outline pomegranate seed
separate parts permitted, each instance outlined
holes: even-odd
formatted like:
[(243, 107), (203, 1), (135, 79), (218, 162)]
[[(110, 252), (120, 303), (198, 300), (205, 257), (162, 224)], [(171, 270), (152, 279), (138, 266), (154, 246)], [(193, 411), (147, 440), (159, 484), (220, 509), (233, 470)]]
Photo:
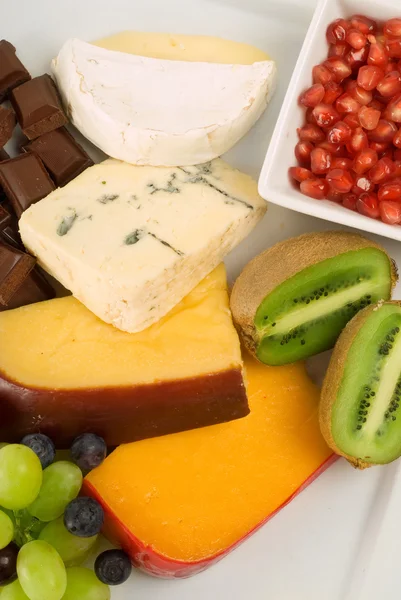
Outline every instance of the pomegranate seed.
[(384, 107), (382, 103), (376, 98), (377, 99), (371, 100), (373, 101), (368, 104), (368, 107), (373, 108), (376, 110), (383, 111)]
[(366, 90), (360, 87), (355, 80), (349, 80), (345, 87), (346, 92), (355, 100), (361, 105), (365, 106), (369, 104), (372, 100), (373, 96), (371, 91)]
[(373, 130), (369, 131), (369, 140), (376, 142), (391, 142), (394, 136), (397, 131), (397, 127), (394, 122), (383, 119), (379, 119), (377, 126)]
[(369, 147), (378, 153), (378, 155), (382, 154), (384, 152), (389, 148), (390, 144), (387, 142), (382, 142), (384, 143), (378, 142), (370, 142), (369, 145)]
[(300, 185), (300, 191), (305, 195), (317, 199), (324, 199), (328, 191), (328, 184), (325, 179), (312, 178), (302, 181)]
[(352, 74), (352, 70), (348, 63), (342, 58), (336, 57), (331, 57), (324, 61), (323, 65), (327, 67), (327, 69), (333, 73), (335, 81), (340, 82)]
[(318, 126), (323, 127), (329, 127), (339, 120), (340, 120), (340, 116), (337, 112), (332, 105), (324, 104), (318, 104), (313, 110), (313, 115), (315, 119)]
[(392, 147), (389, 147), (389, 148), (382, 152), (379, 156), (381, 158), (387, 158), (391, 160), (392, 162), (394, 159), (394, 155)]
[(376, 66), (369, 65), (365, 65), (359, 69), (357, 80), (359, 86), (366, 90), (373, 90), (384, 77), (384, 71), (380, 68)]
[(322, 102), (325, 104), (334, 104), (335, 100), (343, 93), (342, 87), (334, 81), (330, 81), (324, 86), (325, 92)]
[(294, 152), (296, 158), (301, 165), (310, 165), (310, 156), (312, 151), (315, 147), (309, 142), (305, 142), (301, 141), (296, 144)]
[(321, 83), (317, 83), (312, 86), (308, 89), (302, 93), (299, 99), (300, 104), (306, 107), (314, 107), (321, 102), (325, 94), (325, 89)]
[(398, 123), (401, 122), (401, 94), (391, 99), (391, 100), (387, 106), (384, 116), (389, 119)]
[(399, 128), (399, 129), (395, 134), (393, 139), (393, 143), (397, 148), (401, 148), (401, 128)]
[(388, 39), (386, 43), (386, 49), (390, 58), (401, 58), (401, 39)]
[(394, 153), (394, 160), (397, 161), (401, 161), (401, 150), (397, 149), (395, 149), (393, 155)]
[(393, 180), (385, 183), (379, 187), (378, 193), (378, 197), (379, 201), (401, 201), (401, 179), (393, 179)]
[(382, 157), (369, 171), (368, 176), (374, 184), (382, 184), (392, 176), (395, 170), (395, 166), (393, 161), (386, 157)]
[(349, 93), (344, 93), (336, 100), (335, 107), (339, 113), (358, 113), (361, 107), (361, 106)]
[(361, 175), (373, 167), (378, 161), (378, 154), (374, 150), (370, 148), (365, 149), (360, 151), (355, 157), (352, 169), (358, 174)]
[(359, 196), (356, 204), (358, 212), (363, 215), (372, 218), (376, 219), (380, 217), (379, 205), (376, 194), (371, 192), (369, 193), (364, 193)]
[(329, 50), (328, 56), (331, 57), (331, 56), (344, 57), (347, 52), (349, 48), (348, 44), (342, 43), (338, 43), (336, 44), (331, 44)]
[(362, 128), (357, 128), (353, 133), (351, 139), (346, 146), (348, 150), (351, 154), (356, 154), (364, 149), (368, 148), (369, 144), (368, 138), (365, 132)]
[(311, 171), (315, 174), (322, 174), (326, 173), (330, 170), (332, 157), (330, 152), (323, 148), (318, 147), (313, 149), (311, 153)]
[(369, 50), (369, 46), (367, 45), (360, 50), (352, 49), (345, 55), (345, 59), (348, 65), (351, 67), (352, 71), (355, 71), (365, 64), (368, 56)]
[(367, 64), (373, 66), (384, 68), (388, 62), (388, 57), (387, 53), (383, 44), (377, 41), (371, 44), (368, 55), (367, 60)]
[(337, 144), (343, 144), (350, 140), (352, 132), (351, 128), (347, 124), (342, 121), (338, 121), (332, 128), (330, 128), (327, 134), (327, 139), (330, 143)]
[(385, 77), (378, 83), (377, 88), (378, 92), (380, 93), (382, 97), (386, 98), (400, 94), (401, 90), (401, 75), (399, 71), (391, 71), (385, 75)]
[(333, 157), (331, 163), (331, 168), (334, 169), (342, 169), (351, 170), (353, 166), (353, 162), (350, 158), (342, 157)]
[(342, 193), (346, 193), (350, 191), (353, 185), (353, 179), (350, 172), (344, 169), (332, 169), (327, 173), (326, 179), (330, 186), (333, 190)]
[(392, 61), (389, 61), (386, 66), (383, 67), (386, 74), (391, 72), (393, 71), (397, 71), (398, 69), (398, 65), (396, 62)]
[(374, 33), (377, 29), (377, 23), (373, 20), (366, 17), (362, 15), (353, 15), (350, 20), (351, 27), (360, 31), (366, 35)]
[(356, 113), (351, 113), (346, 115), (343, 119), (343, 120), (351, 129), (355, 129), (359, 127), (360, 127), (360, 125), (358, 117)]
[(289, 170), (289, 174), (292, 178), (298, 182), (301, 182), (307, 179), (312, 178), (313, 178), (313, 175), (311, 171), (307, 169), (300, 167), (291, 167)]
[(317, 125), (310, 123), (301, 128), (297, 128), (298, 135), (301, 141), (306, 141), (314, 143), (317, 143), (325, 140), (325, 134)]
[(375, 184), (373, 184), (371, 180), (364, 176), (361, 176), (356, 179), (354, 186), (352, 188), (352, 192), (356, 194), (357, 195), (359, 195), (365, 192), (370, 192), (375, 190)]
[(401, 19), (399, 18), (392, 18), (384, 23), (383, 30), (384, 35), (388, 36), (389, 37), (401, 37)]
[(333, 80), (334, 76), (332, 72), (323, 65), (315, 65), (312, 70), (312, 78), (314, 84), (319, 83), (323, 85), (327, 84), (328, 82)]
[(343, 19), (337, 19), (327, 27), (326, 34), (327, 41), (331, 44), (336, 44), (337, 42), (341, 42), (345, 40), (347, 30), (350, 28), (350, 23)]
[(326, 197), (327, 199), (337, 203), (342, 205), (343, 195), (341, 192), (338, 192), (330, 188), (329, 189), (326, 195)]
[(362, 106), (358, 114), (358, 119), (359, 117), (360, 124), (364, 129), (369, 130), (374, 130), (377, 126), (379, 122), (381, 115), (380, 111), (366, 106)]
[(305, 118), (307, 124), (315, 124), (316, 126), (316, 121), (313, 115), (313, 109), (311, 108), (306, 109)]
[(358, 50), (363, 48), (367, 43), (367, 39), (366, 35), (357, 29), (351, 28), (347, 30), (345, 39), (348, 44), (353, 48)]
[(343, 196), (343, 206), (348, 209), (355, 211), (357, 210), (356, 206), (357, 204), (358, 196), (352, 193), (349, 193)]
[(345, 155), (345, 149), (343, 145), (339, 144), (332, 144), (326, 140), (322, 142), (320, 142), (317, 146), (317, 147), (322, 148), (328, 151), (335, 157), (344, 157)]
[(401, 161), (399, 160), (395, 160), (394, 163), (395, 169), (393, 175), (395, 177), (401, 178)]
[(380, 216), (383, 222), (392, 225), (401, 223), (401, 205), (399, 202), (389, 201), (382, 201), (379, 206)]

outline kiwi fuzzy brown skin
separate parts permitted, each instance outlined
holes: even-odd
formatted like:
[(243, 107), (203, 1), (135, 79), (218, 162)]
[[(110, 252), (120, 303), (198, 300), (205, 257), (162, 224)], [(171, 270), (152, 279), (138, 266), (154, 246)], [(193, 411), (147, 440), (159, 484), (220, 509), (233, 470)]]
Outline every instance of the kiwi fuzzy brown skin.
[(328, 446), (337, 454), (344, 457), (349, 461), (351, 465), (358, 469), (365, 469), (375, 465), (373, 463), (369, 463), (349, 455), (340, 450), (333, 439), (331, 427), (332, 413), (332, 408), (336, 400), (338, 391), (342, 381), (343, 375), (343, 369), (355, 337), (371, 314), (384, 304), (392, 304), (401, 307), (401, 301), (388, 301), (379, 303), (361, 310), (346, 326), (338, 339), (333, 351), (331, 359), (325, 377), (322, 388), (319, 409), (319, 419), (321, 432)]
[[(355, 251), (367, 248), (378, 248), (388, 256), (386, 250), (378, 244), (358, 234), (339, 231), (309, 233), (280, 242), (257, 256), (247, 264), (233, 286), (230, 303), (233, 319), (247, 349), (258, 359), (256, 351), (258, 341), (258, 337), (254, 322), (255, 315), (259, 306), (266, 296), (279, 285), (299, 272), (320, 262), (350, 251)], [(390, 256), (392, 290), (397, 282), (398, 278), (397, 268)]]

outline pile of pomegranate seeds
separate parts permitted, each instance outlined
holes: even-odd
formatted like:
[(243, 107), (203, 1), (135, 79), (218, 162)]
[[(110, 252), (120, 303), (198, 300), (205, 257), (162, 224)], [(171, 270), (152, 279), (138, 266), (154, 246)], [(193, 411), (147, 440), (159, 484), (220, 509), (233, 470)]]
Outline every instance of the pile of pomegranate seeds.
[(338, 19), (328, 26), (326, 36), (329, 46), (328, 58), (312, 70), (313, 85), (301, 94), (299, 101), (306, 111), (305, 125), (298, 130), (299, 141), (294, 149), (298, 165), (289, 169), (290, 177), (297, 182), (303, 194), (316, 199), (327, 199), (372, 218), (391, 224), (401, 224), (401, 18), (390, 19), (381, 26), (373, 20), (361, 15), (354, 15), (348, 20)]

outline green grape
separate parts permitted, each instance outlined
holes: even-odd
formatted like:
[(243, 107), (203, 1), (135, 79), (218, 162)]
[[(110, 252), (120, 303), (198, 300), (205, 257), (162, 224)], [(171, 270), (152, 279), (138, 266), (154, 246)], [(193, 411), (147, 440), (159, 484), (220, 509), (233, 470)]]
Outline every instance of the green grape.
[(109, 587), (100, 581), (92, 570), (80, 567), (67, 568), (67, 588), (62, 600), (110, 600), (110, 591)]
[(61, 600), (66, 590), (67, 579), (65, 567), (61, 558), (54, 548), (46, 542), (41, 540), (35, 540), (25, 545), (20, 549), (17, 560), (17, 573), (21, 587), (30, 600)]
[(23, 590), (18, 580), (15, 581), (8, 585), (2, 588), (3, 592), (0, 592), (0, 596), (1, 600), (30, 600)]
[(40, 534), (39, 539), (46, 541), (55, 548), (63, 560), (66, 566), (73, 566), (78, 565), (85, 561), (88, 557), (95, 544), (98, 537), (97, 535), (92, 537), (86, 538), (76, 536), (70, 533), (66, 528), (63, 521), (63, 517), (59, 517), (58, 519), (47, 524)]
[(4, 512), (0, 509), (0, 550), (4, 548), (13, 540), (14, 534), (14, 527), (12, 519)]
[(42, 482), (42, 468), (39, 459), (33, 451), (26, 446), (17, 444), (11, 444), (3, 447), (0, 451), (0, 505), (11, 510), (17, 510), (25, 508), (35, 500), (39, 492)]
[(66, 507), (78, 494), (82, 485), (82, 472), (75, 464), (65, 461), (61, 461), (52, 464), (43, 471), (43, 482), (38, 496), (34, 502), (30, 505), (28, 510), (32, 515), (45, 522), (52, 521), (62, 515)]
[(10, 444), (6, 443), (0, 443), (0, 450), (4, 447)]

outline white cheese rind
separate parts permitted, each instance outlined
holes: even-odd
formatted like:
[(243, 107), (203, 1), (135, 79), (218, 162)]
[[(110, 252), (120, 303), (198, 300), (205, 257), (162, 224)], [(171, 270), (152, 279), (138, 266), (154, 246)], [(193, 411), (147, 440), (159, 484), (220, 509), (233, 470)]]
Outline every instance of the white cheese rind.
[(250, 232), (266, 211), (266, 202), (257, 194), (257, 184), (252, 178), (232, 168), (220, 159), (200, 166), (170, 168), (138, 167), (111, 159), (88, 169), (65, 187), (58, 189), (23, 213), (20, 222), (20, 231), (24, 244), (46, 270), (58, 280), (98, 317), (124, 331), (133, 332), (141, 331), (157, 321), (167, 313), (222, 261), (225, 256)]
[(137, 165), (176, 166), (194, 165), (209, 161), (226, 152), (246, 134), (263, 113), (274, 89), (276, 70), (274, 61), (263, 61), (248, 65), (236, 65), (156, 59), (103, 49), (76, 39), (71, 39), (64, 44), (58, 56), (52, 63), (52, 71), (71, 119), (80, 132), (111, 157)]

